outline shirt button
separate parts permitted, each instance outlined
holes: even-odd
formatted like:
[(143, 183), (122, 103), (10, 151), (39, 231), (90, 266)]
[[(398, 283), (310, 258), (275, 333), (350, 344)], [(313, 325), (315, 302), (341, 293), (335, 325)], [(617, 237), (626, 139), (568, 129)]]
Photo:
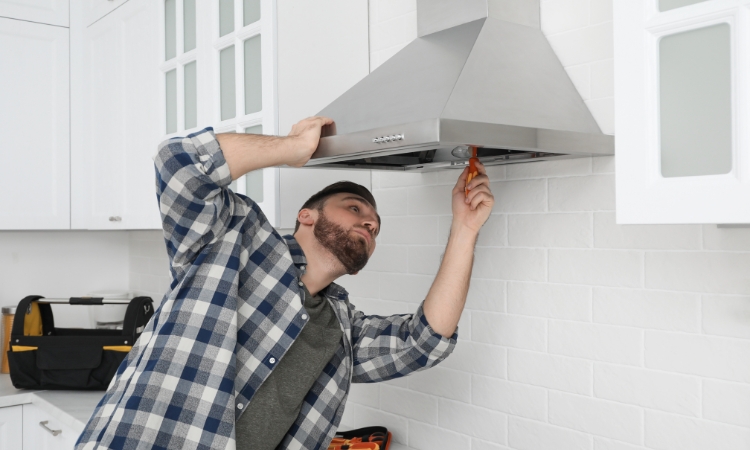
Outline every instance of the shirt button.
[(304, 320), (306, 320), (308, 318), (307, 314), (302, 314), (301, 318)]
[(244, 405), (242, 403), (238, 403), (237, 406), (237, 408), (241, 410), (242, 408), (243, 410)]
[(276, 360), (274, 357), (271, 357), (269, 360), (270, 363), (273, 364), (277, 361)]
[(304, 283), (300, 281), (299, 280), (298, 284), (300, 287), (304, 286)]

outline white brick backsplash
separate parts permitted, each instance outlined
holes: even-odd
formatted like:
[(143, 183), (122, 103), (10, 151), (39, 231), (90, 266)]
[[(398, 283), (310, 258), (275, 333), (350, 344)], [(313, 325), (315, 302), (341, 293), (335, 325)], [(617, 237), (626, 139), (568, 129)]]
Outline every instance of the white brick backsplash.
[(591, 213), (558, 213), (556, 214), (514, 214), (508, 216), (508, 242), (510, 246), (531, 247), (592, 247), (592, 222)]
[(505, 282), (497, 280), (489, 279), (471, 278), (470, 285), (467, 297), (466, 308), (473, 310), (477, 310), (497, 312), (506, 312), (505, 301)]
[(507, 416), (501, 413), (471, 405), (444, 399), (439, 400), (439, 424), (442, 428), (458, 432), (499, 444), (503, 444), (507, 443)]
[(380, 408), (380, 395), (381, 387), (387, 387), (383, 383), (383, 385), (371, 383), (353, 383), (351, 386), (348, 401), (356, 403), (373, 408)]
[(591, 99), (614, 97), (614, 59), (607, 59), (609, 60), (598, 61), (591, 64)]
[(505, 446), (500, 445), (479, 440), (480, 439), (472, 439), (471, 444), (471, 450), (510, 450), (510, 448)]
[(588, 7), (589, 0), (546, 0), (541, 3), (540, 13), (541, 27), (544, 33), (548, 35), (577, 29), (587, 26), (589, 22), (587, 14), (581, 14), (581, 11), (585, 11)]
[(496, 248), (476, 248), (475, 253), (475, 261), (473, 269), (473, 275), (482, 278), (495, 278), (507, 280), (528, 281), (546, 281), (546, 255), (544, 250), (540, 249), (514, 248)]
[(543, 161), (526, 164), (512, 164), (507, 166), (506, 171), (506, 178), (510, 180), (515, 179), (541, 178), (554, 177), (562, 177), (580, 175), (587, 175), (591, 173), (591, 158), (573, 158), (549, 161)]
[(413, 186), (422, 186), (435, 184), (437, 180), (437, 172), (432, 172), (420, 173), (392, 171), (387, 170), (385, 171), (372, 171), (372, 176), (373, 188), (378, 189)]
[(621, 442), (599, 437), (594, 437), (594, 450), (646, 450), (644, 447), (628, 444)]
[(643, 438), (643, 411), (639, 408), (614, 402), (596, 399), (565, 393), (549, 391), (549, 419), (550, 423), (589, 433), (640, 445)]
[(613, 135), (615, 127), (614, 118), (614, 97), (605, 97), (607, 98), (602, 98), (586, 100), (585, 102), (603, 133), (606, 134)]
[(581, 96), (585, 101), (591, 97), (591, 87), (590, 64), (583, 64), (565, 68), (566, 72)]
[(615, 170), (615, 160), (614, 156), (600, 156), (596, 157), (592, 157), (592, 173), (613, 173)]
[(409, 436), (408, 445), (413, 448), (419, 450), (433, 450), (443, 448), (454, 450), (470, 450), (471, 444), (470, 438), (466, 435), (446, 430), (442, 428), (428, 425), (413, 420), (409, 422)]
[(750, 446), (750, 429), (731, 426), (713, 422), (653, 411), (646, 410), (645, 419), (645, 443), (646, 447), (658, 450), (705, 450), (709, 449), (724, 450), (747, 450)]
[(407, 378), (408, 382), (408, 387), (413, 390), (466, 403), (470, 403), (471, 393), (471, 375), (465, 372), (452, 370), (438, 366), (430, 369), (410, 374)]
[(379, 216), (392, 216), (407, 215), (407, 197), (404, 195), (402, 189), (377, 189), (372, 192), (377, 204), (377, 208)]
[(596, 397), (685, 415), (700, 417), (701, 384), (698, 378), (618, 365), (598, 363), (594, 367), (594, 393)]
[(357, 297), (374, 298), (378, 298), (380, 294), (380, 274), (375, 272), (362, 271), (355, 275), (346, 275), (338, 279), (336, 282), (347, 290), (350, 296)]
[(408, 211), (410, 215), (432, 215), (451, 214), (452, 186), (448, 185), (437, 185), (435, 186), (425, 186), (411, 187), (407, 189), (408, 201)]
[(613, 58), (613, 43), (612, 22), (605, 22), (605, 23), (555, 34), (547, 37), (553, 49), (562, 63), (564, 67), (585, 63), (589, 63), (600, 60)]
[(594, 246), (601, 248), (640, 249), (662, 249), (695, 250), (699, 249), (701, 245), (701, 230), (699, 225), (616, 225), (614, 212), (596, 212), (594, 216)]
[(438, 400), (433, 396), (397, 387), (382, 385), (380, 392), (380, 405), (382, 410), (434, 425), (438, 424)]
[(364, 270), (376, 272), (386, 272), (403, 273), (408, 270), (409, 252), (407, 247), (399, 245), (384, 245), (378, 242), (375, 250), (368, 262)]
[(750, 253), (685, 252), (647, 252), (645, 259), (645, 284), (647, 288), (713, 293), (736, 294), (750, 294)]
[(549, 254), (549, 281), (553, 282), (622, 287), (642, 287), (643, 257), (641, 252), (613, 250), (566, 250), (550, 249)]
[(706, 250), (743, 251), (750, 251), (750, 227), (734, 228), (720, 228), (716, 225), (703, 225), (703, 245)]
[(550, 320), (549, 325), (549, 353), (617, 363), (635, 365), (640, 365), (643, 352), (643, 339), (641, 330), (630, 328), (574, 322)]
[(625, 289), (603, 288), (593, 288), (593, 316), (594, 322), (674, 331), (700, 332), (700, 298), (697, 294)]
[(585, 211), (614, 210), (615, 203), (614, 188), (614, 175), (597, 175), (549, 179), (549, 211)]
[(511, 416), (509, 419), (508, 431), (509, 437), (509, 444), (513, 449), (524, 450), (583, 450), (592, 449), (592, 437), (588, 435), (566, 428), (556, 426), (544, 423), (518, 418)]
[(593, 362), (584, 360), (528, 351), (508, 349), (508, 376), (510, 380), (583, 395), (591, 395), (593, 383)]
[(481, 313), (473, 317), (472, 337), (473, 341), (518, 348), (541, 351), (546, 350), (546, 321), (542, 319), (513, 315), (493, 313)]
[(703, 404), (703, 418), (725, 423), (737, 425), (746, 427), (750, 427), (750, 386), (746, 384), (730, 383), (711, 380), (703, 380), (703, 388), (702, 392)]
[[(491, 214), (490, 216), (481, 229), (477, 241), (477, 246), (503, 246), (507, 245), (507, 238), (508, 234), (507, 229), (507, 216), (498, 214)], [(450, 228), (452, 216), (450, 221), (448, 221), (448, 231)], [(447, 232), (446, 237), (451, 233)]]
[(352, 428), (339, 427), (343, 431), (349, 429), (354, 429), (372, 425), (374, 423), (387, 428), (393, 435), (394, 440), (401, 442), (405, 441), (408, 434), (408, 421), (406, 418), (354, 403), (348, 403), (342, 418), (342, 424), (345, 424)]
[(436, 220), (432, 217), (398, 217), (393, 216), (382, 218), (382, 223), (381, 230), (376, 240), (379, 245), (390, 245), (403, 244), (420, 245), (438, 244), (437, 232), (438, 224)]
[(646, 367), (707, 377), (750, 383), (750, 341), (731, 338), (725, 338), (678, 333), (659, 332), (646, 330), (645, 335), (645, 361)]
[(750, 297), (704, 295), (702, 299), (702, 324), (704, 333), (750, 339)]
[[(428, 275), (380, 273), (380, 298), (387, 300), (400, 300), (418, 303), (422, 302), (425, 298), (434, 280), (434, 276)], [(361, 272), (358, 276), (365, 272)]]
[(543, 421), (547, 419), (547, 391), (541, 388), (519, 383), (474, 375), (472, 379), (472, 404), (517, 416)]
[(492, 211), (499, 213), (506, 212), (541, 212), (546, 211), (547, 195), (546, 179), (533, 179), (531, 180), (519, 180), (491, 182), (490, 188), (495, 198), (495, 204)]
[(461, 341), (456, 346), (453, 352), (444, 361), (440, 363), (440, 367), (451, 369), (497, 378), (506, 378), (507, 364), (507, 349), (499, 346), (467, 341)]
[(443, 255), (445, 250), (445, 246), (410, 246), (408, 249), (408, 273), (434, 275), (437, 273)]
[(508, 313), (562, 319), (590, 321), (591, 315), (591, 288), (580, 286), (576, 286), (536, 283), (508, 282), (507, 306)]

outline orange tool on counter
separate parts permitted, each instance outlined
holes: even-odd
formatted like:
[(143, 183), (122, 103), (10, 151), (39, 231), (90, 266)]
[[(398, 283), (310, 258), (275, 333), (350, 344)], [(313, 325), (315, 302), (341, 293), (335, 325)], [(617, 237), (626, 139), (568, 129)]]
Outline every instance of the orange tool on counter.
[[(475, 163), (479, 161), (477, 157), (477, 146), (469, 146), (472, 152), (472, 156), (469, 160), (469, 171), (466, 182), (467, 187), (470, 181), (478, 175), (478, 171), (477, 171)], [(465, 191), (465, 196), (468, 196), (469, 190), (466, 186)]]

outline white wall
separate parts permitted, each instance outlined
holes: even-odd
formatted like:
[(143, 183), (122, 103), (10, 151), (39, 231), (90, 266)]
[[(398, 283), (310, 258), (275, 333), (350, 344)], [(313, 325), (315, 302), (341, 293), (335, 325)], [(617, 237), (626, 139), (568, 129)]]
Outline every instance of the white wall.
[[(469, 299), (459, 325), (459, 342), (454, 354), (434, 369), (391, 382), (353, 386), (341, 429), (382, 424), (392, 429), (395, 439), (417, 449), (486, 450), (508, 449), (549, 450), (576, 449), (615, 450), (658, 449), (691, 450), (745, 450), (750, 448), (750, 229), (718, 229), (715, 225), (657, 226), (619, 226), (614, 224), (614, 160), (608, 157), (490, 168), (492, 189), (496, 197), (495, 210), (479, 238)], [(362, 274), (342, 280), (351, 293), (353, 305), (370, 314), (412, 313), (431, 285), (446, 241), (450, 218), (449, 192), (457, 174), (447, 171), (428, 174), (373, 173), (373, 186), (384, 225), (374, 257)], [(544, 0), (541, 5), (543, 29), (604, 131), (611, 134), (613, 121), (611, 5), (609, 0)], [(371, 0), (371, 60), (373, 69), (416, 36), (414, 0)]]
[[(123, 231), (1, 231), (0, 239), (0, 306), (14, 306), (27, 295), (40, 295), (50, 298), (81, 296), (96, 290), (127, 290), (129, 281), (128, 266), (128, 233)], [(56, 308), (55, 312), (58, 324), (65, 326), (89, 326), (88, 315), (84, 315), (86, 322), (77, 323), (77, 307)]]

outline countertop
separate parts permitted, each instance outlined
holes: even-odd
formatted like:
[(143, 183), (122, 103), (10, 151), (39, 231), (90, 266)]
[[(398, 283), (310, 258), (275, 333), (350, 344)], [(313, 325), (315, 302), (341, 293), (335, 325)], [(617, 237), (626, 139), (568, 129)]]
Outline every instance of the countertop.
[[(72, 429), (77, 433), (81, 433), (92, 412), (104, 394), (104, 391), (47, 391), (19, 390), (13, 387), (9, 375), (0, 373), (0, 407), (28, 404), (33, 404), (41, 408), (58, 420)], [(399, 443), (392, 443), (389, 450), (414, 450)]]

